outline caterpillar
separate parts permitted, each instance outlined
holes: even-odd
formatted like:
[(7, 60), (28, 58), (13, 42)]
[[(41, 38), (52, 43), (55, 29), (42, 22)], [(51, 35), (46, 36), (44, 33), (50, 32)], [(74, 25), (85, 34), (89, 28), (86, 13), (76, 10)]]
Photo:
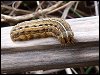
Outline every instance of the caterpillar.
[(13, 27), (10, 33), (10, 34), (12, 41), (24, 41), (32, 39), (45, 38), (49, 37), (53, 37), (57, 38), (60, 42), (64, 44), (67, 43), (73, 43), (74, 41), (74, 34), (71, 29), (70, 25), (63, 19), (59, 18), (42, 18), (44, 19), (39, 19), (27, 21), (19, 23)]

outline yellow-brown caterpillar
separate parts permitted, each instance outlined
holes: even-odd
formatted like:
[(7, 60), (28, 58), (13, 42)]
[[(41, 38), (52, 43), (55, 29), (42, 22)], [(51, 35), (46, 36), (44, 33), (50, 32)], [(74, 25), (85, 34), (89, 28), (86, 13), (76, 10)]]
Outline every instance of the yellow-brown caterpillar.
[(56, 37), (60, 42), (64, 44), (67, 43), (73, 43), (74, 39), (73, 38), (74, 35), (69, 24), (63, 19), (59, 18), (45, 18), (43, 19), (39, 19), (35, 20), (27, 21), (20, 23), (19, 23), (12, 28), (10, 35), (12, 40), (15, 41), (24, 41), (32, 39), (42, 38), (51, 37)]

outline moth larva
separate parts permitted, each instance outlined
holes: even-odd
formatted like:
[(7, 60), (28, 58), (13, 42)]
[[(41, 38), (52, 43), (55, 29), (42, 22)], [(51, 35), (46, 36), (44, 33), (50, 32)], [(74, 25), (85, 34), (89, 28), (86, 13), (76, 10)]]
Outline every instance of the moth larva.
[(73, 38), (74, 35), (69, 24), (64, 20), (60, 18), (45, 18), (43, 19), (39, 19), (35, 20), (27, 21), (20, 23), (19, 23), (12, 28), (10, 35), (12, 40), (15, 41), (25, 41), (27, 40), (40, 38), (53, 37), (57, 38), (60, 42), (64, 44), (67, 43), (72, 43), (74, 39)]

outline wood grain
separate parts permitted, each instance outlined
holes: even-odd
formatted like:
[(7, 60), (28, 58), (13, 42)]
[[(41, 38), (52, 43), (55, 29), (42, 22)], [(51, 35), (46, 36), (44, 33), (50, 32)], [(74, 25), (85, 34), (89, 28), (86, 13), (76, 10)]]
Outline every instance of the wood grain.
[(80, 18), (70, 19), (66, 20), (71, 26), (72, 29), (74, 33), (74, 37), (76, 41), (76, 43), (72, 45), (60, 45), (59, 41), (53, 38), (49, 38), (36, 40), (32, 40), (25, 42), (18, 42), (14, 43), (10, 38), (10, 36), (9, 34), (12, 27), (7, 27), (1, 28), (1, 72), (4, 73), (4, 72), (11, 73), (15, 73), (24, 72), (32, 70), (38, 70), (45, 69), (43, 70), (52, 69), (56, 69), (70, 67), (88, 66), (98, 65), (99, 63), (99, 17), (97, 16), (92, 16), (94, 17), (90, 17)]
[(46, 50), (42, 50), (42, 49), (40, 50), (19, 52), (15, 53), (2, 54), (1, 57), (1, 72), (4, 73), (4, 72), (11, 73), (16, 73), (35, 70), (39, 70), (56, 69), (70, 67), (77, 67), (81, 66), (79, 67), (88, 66), (94, 66), (99, 64), (99, 43), (97, 42), (89, 42), (88, 44), (86, 43), (78, 43), (78, 44), (74, 46), (64, 47), (60, 47), (56, 46), (56, 47), (52, 49), (53, 48)]
[[(74, 33), (74, 39), (77, 41), (75, 42), (80, 42), (95, 41), (99, 41), (99, 17), (97, 16), (92, 16), (94, 17), (90, 17), (80, 18), (70, 19), (66, 20), (70, 25)], [(32, 40), (23, 42), (13, 42), (10, 37), (10, 32), (12, 28), (12, 26), (8, 26), (10, 27), (5, 27), (1, 28), (1, 49), (3, 50), (5, 48), (10, 48), (21, 47), (32, 46), (43, 45), (47, 45), (60, 44), (60, 42), (54, 38), (49, 38)]]

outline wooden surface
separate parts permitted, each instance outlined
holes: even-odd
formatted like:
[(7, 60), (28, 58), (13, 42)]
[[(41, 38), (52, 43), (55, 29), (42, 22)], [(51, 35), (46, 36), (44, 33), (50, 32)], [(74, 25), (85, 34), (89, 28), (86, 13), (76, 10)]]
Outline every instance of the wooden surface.
[[(95, 16), (93, 17), (80, 18), (74, 19), (70, 19), (66, 20), (71, 26), (72, 29), (74, 33), (74, 37), (76, 40), (76, 42), (81, 42), (94, 41), (98, 41), (99, 39), (99, 17), (97, 16)], [(20, 42), (13, 42), (10, 37), (10, 29), (11, 31), (12, 27), (3, 27), (5, 28), (1, 28), (1, 46), (2, 50), (4, 48), (8, 48), (23, 47), (30, 46), (45, 45), (60, 44), (58, 40), (53, 38), (40, 39), (27, 41), (23, 42), (18, 43)]]
[(51, 38), (39, 39), (22, 42), (15, 42), (15, 43), (11, 41), (10, 36), (9, 34), (12, 27), (7, 27), (1, 28), (1, 71), (2, 73), (5, 72), (11, 73), (28, 71), (33, 70), (48, 69), (59, 68), (74, 67), (83, 66), (98, 65), (99, 57), (99, 22), (99, 18), (98, 16), (94, 16), (92, 17), (78, 18), (74, 19), (70, 19), (66, 20), (71, 26), (75, 36), (74, 37), (76, 41), (77, 42), (73, 45), (63, 46), (61, 46), (58, 40), (53, 38)]

